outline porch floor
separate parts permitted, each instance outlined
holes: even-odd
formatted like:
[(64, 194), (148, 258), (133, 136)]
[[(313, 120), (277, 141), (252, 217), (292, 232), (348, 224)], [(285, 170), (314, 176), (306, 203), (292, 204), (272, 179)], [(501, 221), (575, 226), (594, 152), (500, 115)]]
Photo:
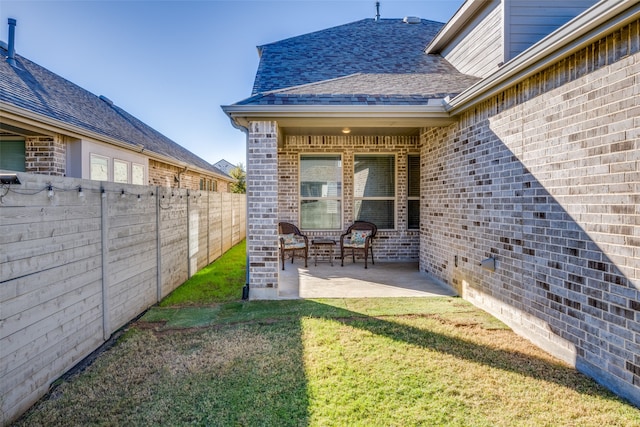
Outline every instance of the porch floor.
[(388, 262), (376, 261), (375, 265), (368, 264), (368, 269), (364, 269), (364, 261), (360, 259), (353, 263), (345, 258), (344, 268), (340, 266), (340, 260), (335, 260), (332, 267), (328, 261), (319, 262), (315, 267), (313, 258), (309, 257), (308, 268), (305, 268), (303, 259), (296, 257), (293, 265), (288, 258), (285, 264), (285, 271), (279, 270), (278, 297), (282, 299), (315, 298), (355, 298), (456, 296), (456, 292), (448, 286), (424, 272), (419, 272), (418, 262)]

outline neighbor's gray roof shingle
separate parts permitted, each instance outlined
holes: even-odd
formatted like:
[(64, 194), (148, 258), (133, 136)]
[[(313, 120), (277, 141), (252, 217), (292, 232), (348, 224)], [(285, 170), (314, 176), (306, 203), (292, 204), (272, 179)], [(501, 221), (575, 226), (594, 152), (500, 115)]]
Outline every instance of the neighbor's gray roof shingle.
[[(14, 106), (124, 142), (135, 145), (142, 145), (145, 149), (206, 170), (217, 174), (226, 175), (225, 173), (131, 115), (118, 106), (105, 102), (97, 96), (23, 57), (16, 55), (17, 67), (13, 67), (5, 61), (0, 61), (0, 100)], [(5, 57), (7, 51), (0, 47), (0, 56)]]
[(296, 104), (409, 104), (423, 103), (427, 99), (457, 94), (476, 82), (477, 78), (459, 73), (452, 65), (439, 55), (426, 55), (423, 50), (444, 24), (423, 19), (417, 24), (408, 24), (399, 19), (365, 19), (351, 23), (287, 39), (258, 47), (261, 56), (251, 97), (237, 103), (237, 105)]

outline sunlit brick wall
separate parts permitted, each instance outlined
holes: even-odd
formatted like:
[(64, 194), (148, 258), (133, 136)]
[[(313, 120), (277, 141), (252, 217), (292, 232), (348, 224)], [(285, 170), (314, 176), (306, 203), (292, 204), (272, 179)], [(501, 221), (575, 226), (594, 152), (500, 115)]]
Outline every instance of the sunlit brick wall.
[(248, 226), (247, 243), (247, 250), (249, 254), (250, 298), (255, 299), (277, 299), (278, 269), (277, 213), (278, 201), (278, 192), (277, 151), (278, 131), (277, 122), (265, 121), (263, 122), (252, 122), (249, 127), (248, 148), (248, 160), (246, 180), (247, 186), (247, 222)]

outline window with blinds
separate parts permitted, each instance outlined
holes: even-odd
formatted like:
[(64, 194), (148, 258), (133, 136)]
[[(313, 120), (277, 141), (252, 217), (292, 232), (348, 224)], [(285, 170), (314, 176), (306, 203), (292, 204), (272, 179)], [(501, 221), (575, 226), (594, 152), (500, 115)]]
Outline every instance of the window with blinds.
[(395, 229), (396, 184), (395, 155), (354, 155), (354, 219), (375, 223), (379, 229)]
[(300, 155), (300, 196), (299, 200), (300, 228), (307, 230), (338, 230), (342, 228), (342, 160), (341, 155), (329, 155), (320, 154), (316, 155)]

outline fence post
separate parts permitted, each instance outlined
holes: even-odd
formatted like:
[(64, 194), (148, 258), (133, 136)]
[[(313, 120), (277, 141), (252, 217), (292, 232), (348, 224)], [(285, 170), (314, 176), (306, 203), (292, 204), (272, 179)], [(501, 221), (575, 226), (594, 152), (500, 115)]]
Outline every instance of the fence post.
[(108, 280), (109, 276), (108, 259), (108, 207), (107, 198), (108, 194), (103, 186), (101, 186), (101, 237), (102, 255), (101, 259), (102, 265), (102, 284), (103, 332), (103, 340), (108, 340), (111, 334), (110, 325), (109, 302), (109, 285)]
[(160, 189), (157, 185), (155, 188), (156, 204), (156, 239), (157, 261), (157, 281), (156, 285), (157, 289), (157, 302), (161, 301), (163, 296), (162, 293), (162, 272), (161, 239), (161, 221), (160, 194)]

